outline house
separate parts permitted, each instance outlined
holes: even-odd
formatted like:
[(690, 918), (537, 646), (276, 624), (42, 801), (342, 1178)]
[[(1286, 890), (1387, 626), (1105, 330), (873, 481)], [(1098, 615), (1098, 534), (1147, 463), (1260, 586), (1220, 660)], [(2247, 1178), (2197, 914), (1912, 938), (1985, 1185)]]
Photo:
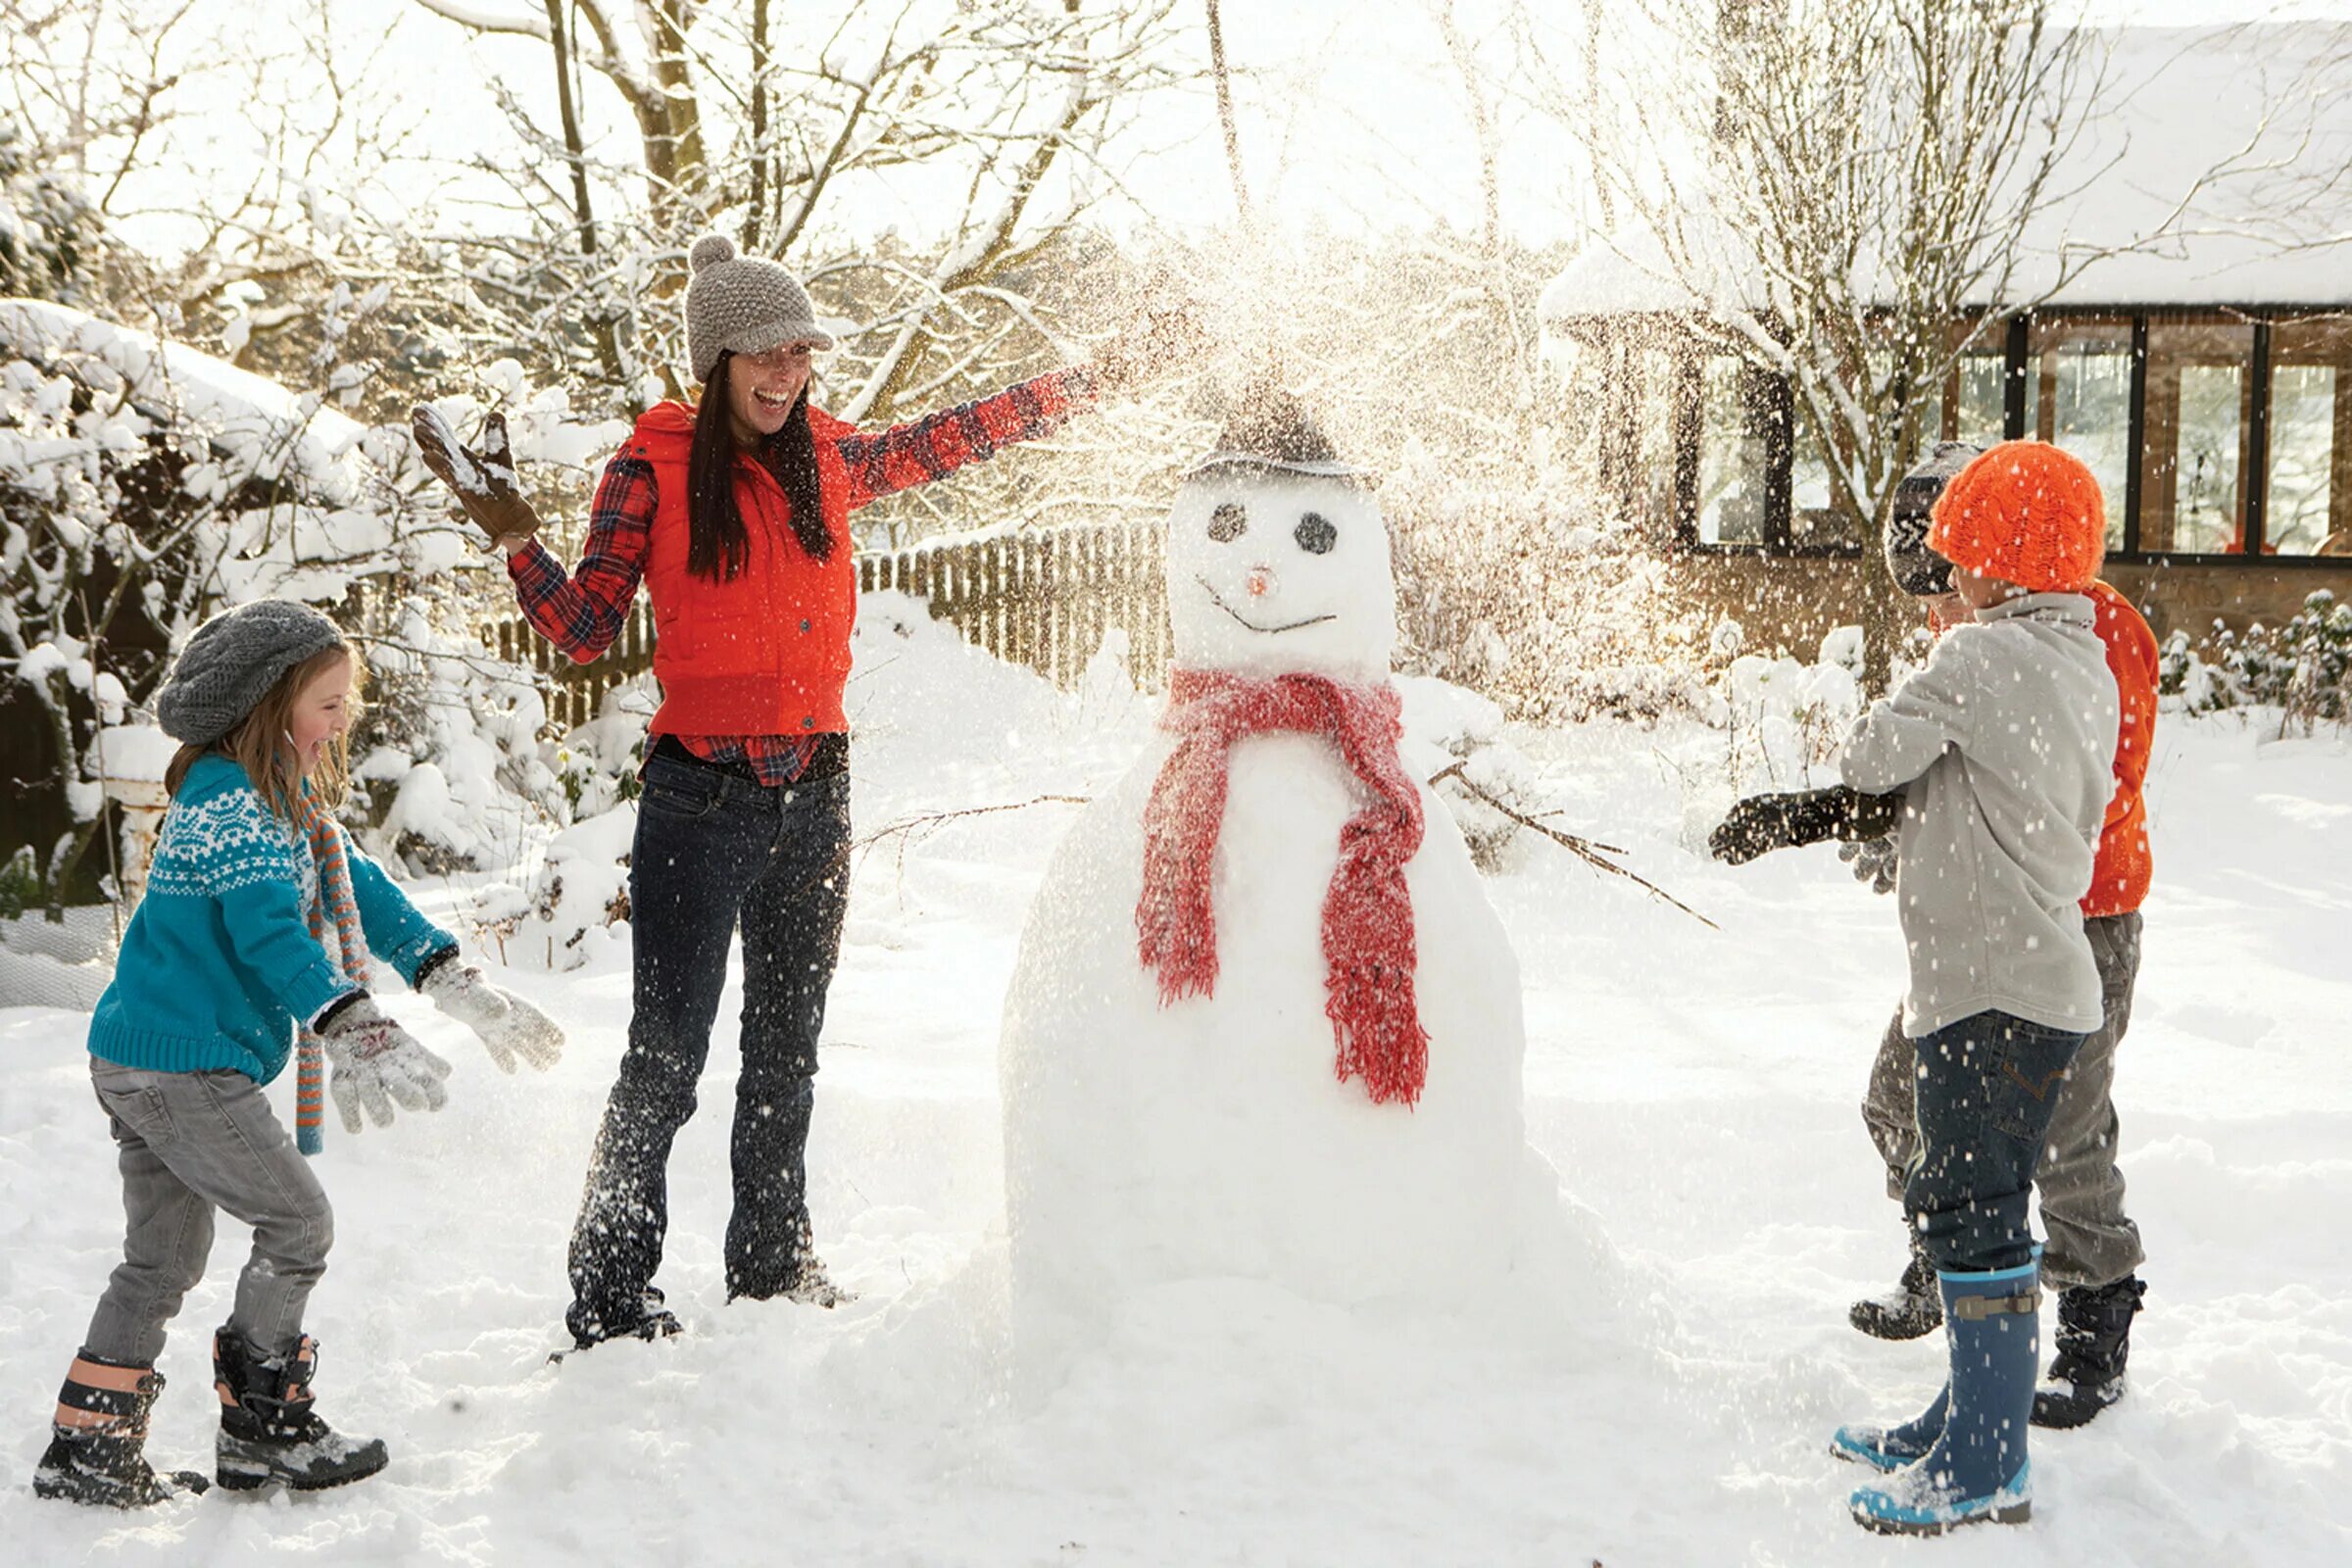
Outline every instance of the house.
[[(2319, 587), (2352, 600), (2352, 26), (2340, 23), (2125, 28), (2092, 35), (2103, 80), (2081, 133), (2065, 147), (2046, 201), (2026, 225), (2010, 298), (1976, 302), (1954, 332), (1984, 328), (1939, 393), (1929, 435), (1984, 442), (2029, 436), (2067, 447), (2096, 472), (2108, 503), (2110, 578), (2140, 602), (2159, 632), (2284, 620)], [(1831, 508), (1828, 459), (1784, 380), (1705, 348), (1677, 322), (1748, 302), (1753, 254), (1724, 235), (1712, 276), (1677, 272), (1652, 235), (1637, 226), (1591, 244), (1545, 289), (1541, 314), (1561, 362), (1606, 355), (1608, 413), (1627, 444), (1622, 499), (1685, 553), (1694, 589), (1775, 642), (1801, 647), (1855, 613), (1856, 593), (1878, 589), (1876, 566)], [(2053, 288), (2059, 255), (2098, 257)]]

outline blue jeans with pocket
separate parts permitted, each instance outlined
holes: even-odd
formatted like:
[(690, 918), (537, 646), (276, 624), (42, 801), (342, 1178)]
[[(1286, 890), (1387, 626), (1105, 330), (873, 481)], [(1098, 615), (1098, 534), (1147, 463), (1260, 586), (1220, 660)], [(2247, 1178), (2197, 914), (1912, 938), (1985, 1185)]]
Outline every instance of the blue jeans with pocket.
[(1982, 1272), (2020, 1267), (2033, 1257), (2028, 1212), (2034, 1177), (2070, 1065), (2087, 1036), (2056, 1030), (1996, 1010), (1976, 1014), (1914, 1041), (1918, 1073), (1915, 1097), (1918, 1144), (1907, 1171), (1903, 1197), (1907, 1213), (1928, 1258), (1941, 1272)]
[(637, 1320), (662, 1254), (666, 1226), (666, 1169), (674, 1136), (694, 1112), (734, 935), (743, 936), (744, 993), (732, 1149), (733, 1207), (724, 1245), (729, 1295), (772, 1296), (793, 1284), (809, 1244), (804, 1171), (818, 1043), (847, 901), (850, 787), (845, 739), (829, 741), (801, 782), (765, 787), (744, 771), (657, 750), (645, 764), (629, 879), (634, 1005), (624, 1054), (600, 1130), (569, 1250), (572, 1328)]

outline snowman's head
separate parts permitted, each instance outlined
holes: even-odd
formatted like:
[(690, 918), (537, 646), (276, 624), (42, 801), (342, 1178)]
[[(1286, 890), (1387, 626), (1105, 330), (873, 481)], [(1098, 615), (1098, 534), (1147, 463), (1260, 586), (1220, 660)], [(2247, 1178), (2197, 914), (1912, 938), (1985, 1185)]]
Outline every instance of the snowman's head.
[(1167, 586), (1174, 655), (1177, 665), (1261, 677), (1305, 672), (1365, 684), (1389, 677), (1396, 639), (1395, 599), (1389, 536), (1378, 505), (1353, 472), (1317, 472), (1254, 463), (1213, 461), (1191, 474), (1178, 495), (1167, 528)]

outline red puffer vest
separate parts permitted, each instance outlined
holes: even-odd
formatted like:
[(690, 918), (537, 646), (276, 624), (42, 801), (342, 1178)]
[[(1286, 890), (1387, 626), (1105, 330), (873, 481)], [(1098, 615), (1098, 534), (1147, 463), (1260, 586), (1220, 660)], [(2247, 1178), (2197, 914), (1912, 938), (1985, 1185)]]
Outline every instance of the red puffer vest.
[(643, 415), (623, 452), (647, 460), (654, 469), (658, 498), (644, 578), (656, 618), (654, 669), (664, 697), (649, 727), (654, 734), (769, 735), (846, 731), (843, 704), (858, 599), (854, 548), (847, 520), (851, 483), (836, 445), (853, 427), (811, 408), (808, 412), (821, 484), (823, 521), (834, 548), (823, 563), (808, 555), (790, 526), (789, 501), (771, 474), (756, 460), (737, 458), (734, 495), (750, 538), (745, 569), (731, 581), (715, 582), (689, 572), (688, 471), (696, 411), (678, 402), (662, 402)]

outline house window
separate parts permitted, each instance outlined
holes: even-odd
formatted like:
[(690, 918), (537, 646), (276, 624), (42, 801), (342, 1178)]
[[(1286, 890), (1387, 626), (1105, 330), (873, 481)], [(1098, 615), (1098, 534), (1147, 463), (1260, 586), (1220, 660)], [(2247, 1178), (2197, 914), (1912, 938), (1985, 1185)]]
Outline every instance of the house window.
[[(1944, 387), (1938, 438), (1988, 447), (2005, 438), (2005, 384), (2008, 371), (2006, 333), (1998, 329), (1980, 330), (1974, 341), (1963, 347)], [(1970, 327), (1959, 327), (1954, 332), (1955, 345)]]
[(2215, 319), (2152, 319), (2147, 328), (2137, 549), (2150, 553), (2243, 554), (2254, 412), (2256, 327), (2249, 321)]
[(1768, 542), (1767, 496), (1770, 486), (1767, 447), (1770, 399), (1766, 377), (1732, 356), (1710, 356), (1700, 366), (1696, 509), (1699, 542), (1710, 544), (1763, 544)]
[(2336, 319), (2278, 322), (2270, 330), (2270, 405), (2267, 480), (2263, 534), (2265, 553), (2284, 556), (2352, 555), (2352, 322)]
[[(2352, 558), (2352, 311), (2293, 318), (2257, 310), (2051, 311), (2010, 319), (1965, 343), (1973, 322), (1953, 327), (1958, 354), (1920, 436), (1993, 445), (2013, 432), (2065, 448), (2089, 466), (2103, 492), (2110, 553), (2149, 557)], [(1640, 392), (1619, 416), (1620, 491), (1630, 511), (1669, 507), (1674, 536), (1685, 543), (1828, 554), (1859, 548), (1836, 480), (1850, 452), (1838, 420), (1823, 428), (1797, 388), (1731, 355), (1650, 349), (1627, 357)]]
[(2035, 319), (2029, 334), (2026, 429), (2033, 437), (2059, 446), (2082, 461), (2098, 479), (2105, 503), (2108, 545), (2111, 550), (2124, 547), (2132, 436), (2131, 402), (2132, 324), (2129, 318), (2059, 317)]

